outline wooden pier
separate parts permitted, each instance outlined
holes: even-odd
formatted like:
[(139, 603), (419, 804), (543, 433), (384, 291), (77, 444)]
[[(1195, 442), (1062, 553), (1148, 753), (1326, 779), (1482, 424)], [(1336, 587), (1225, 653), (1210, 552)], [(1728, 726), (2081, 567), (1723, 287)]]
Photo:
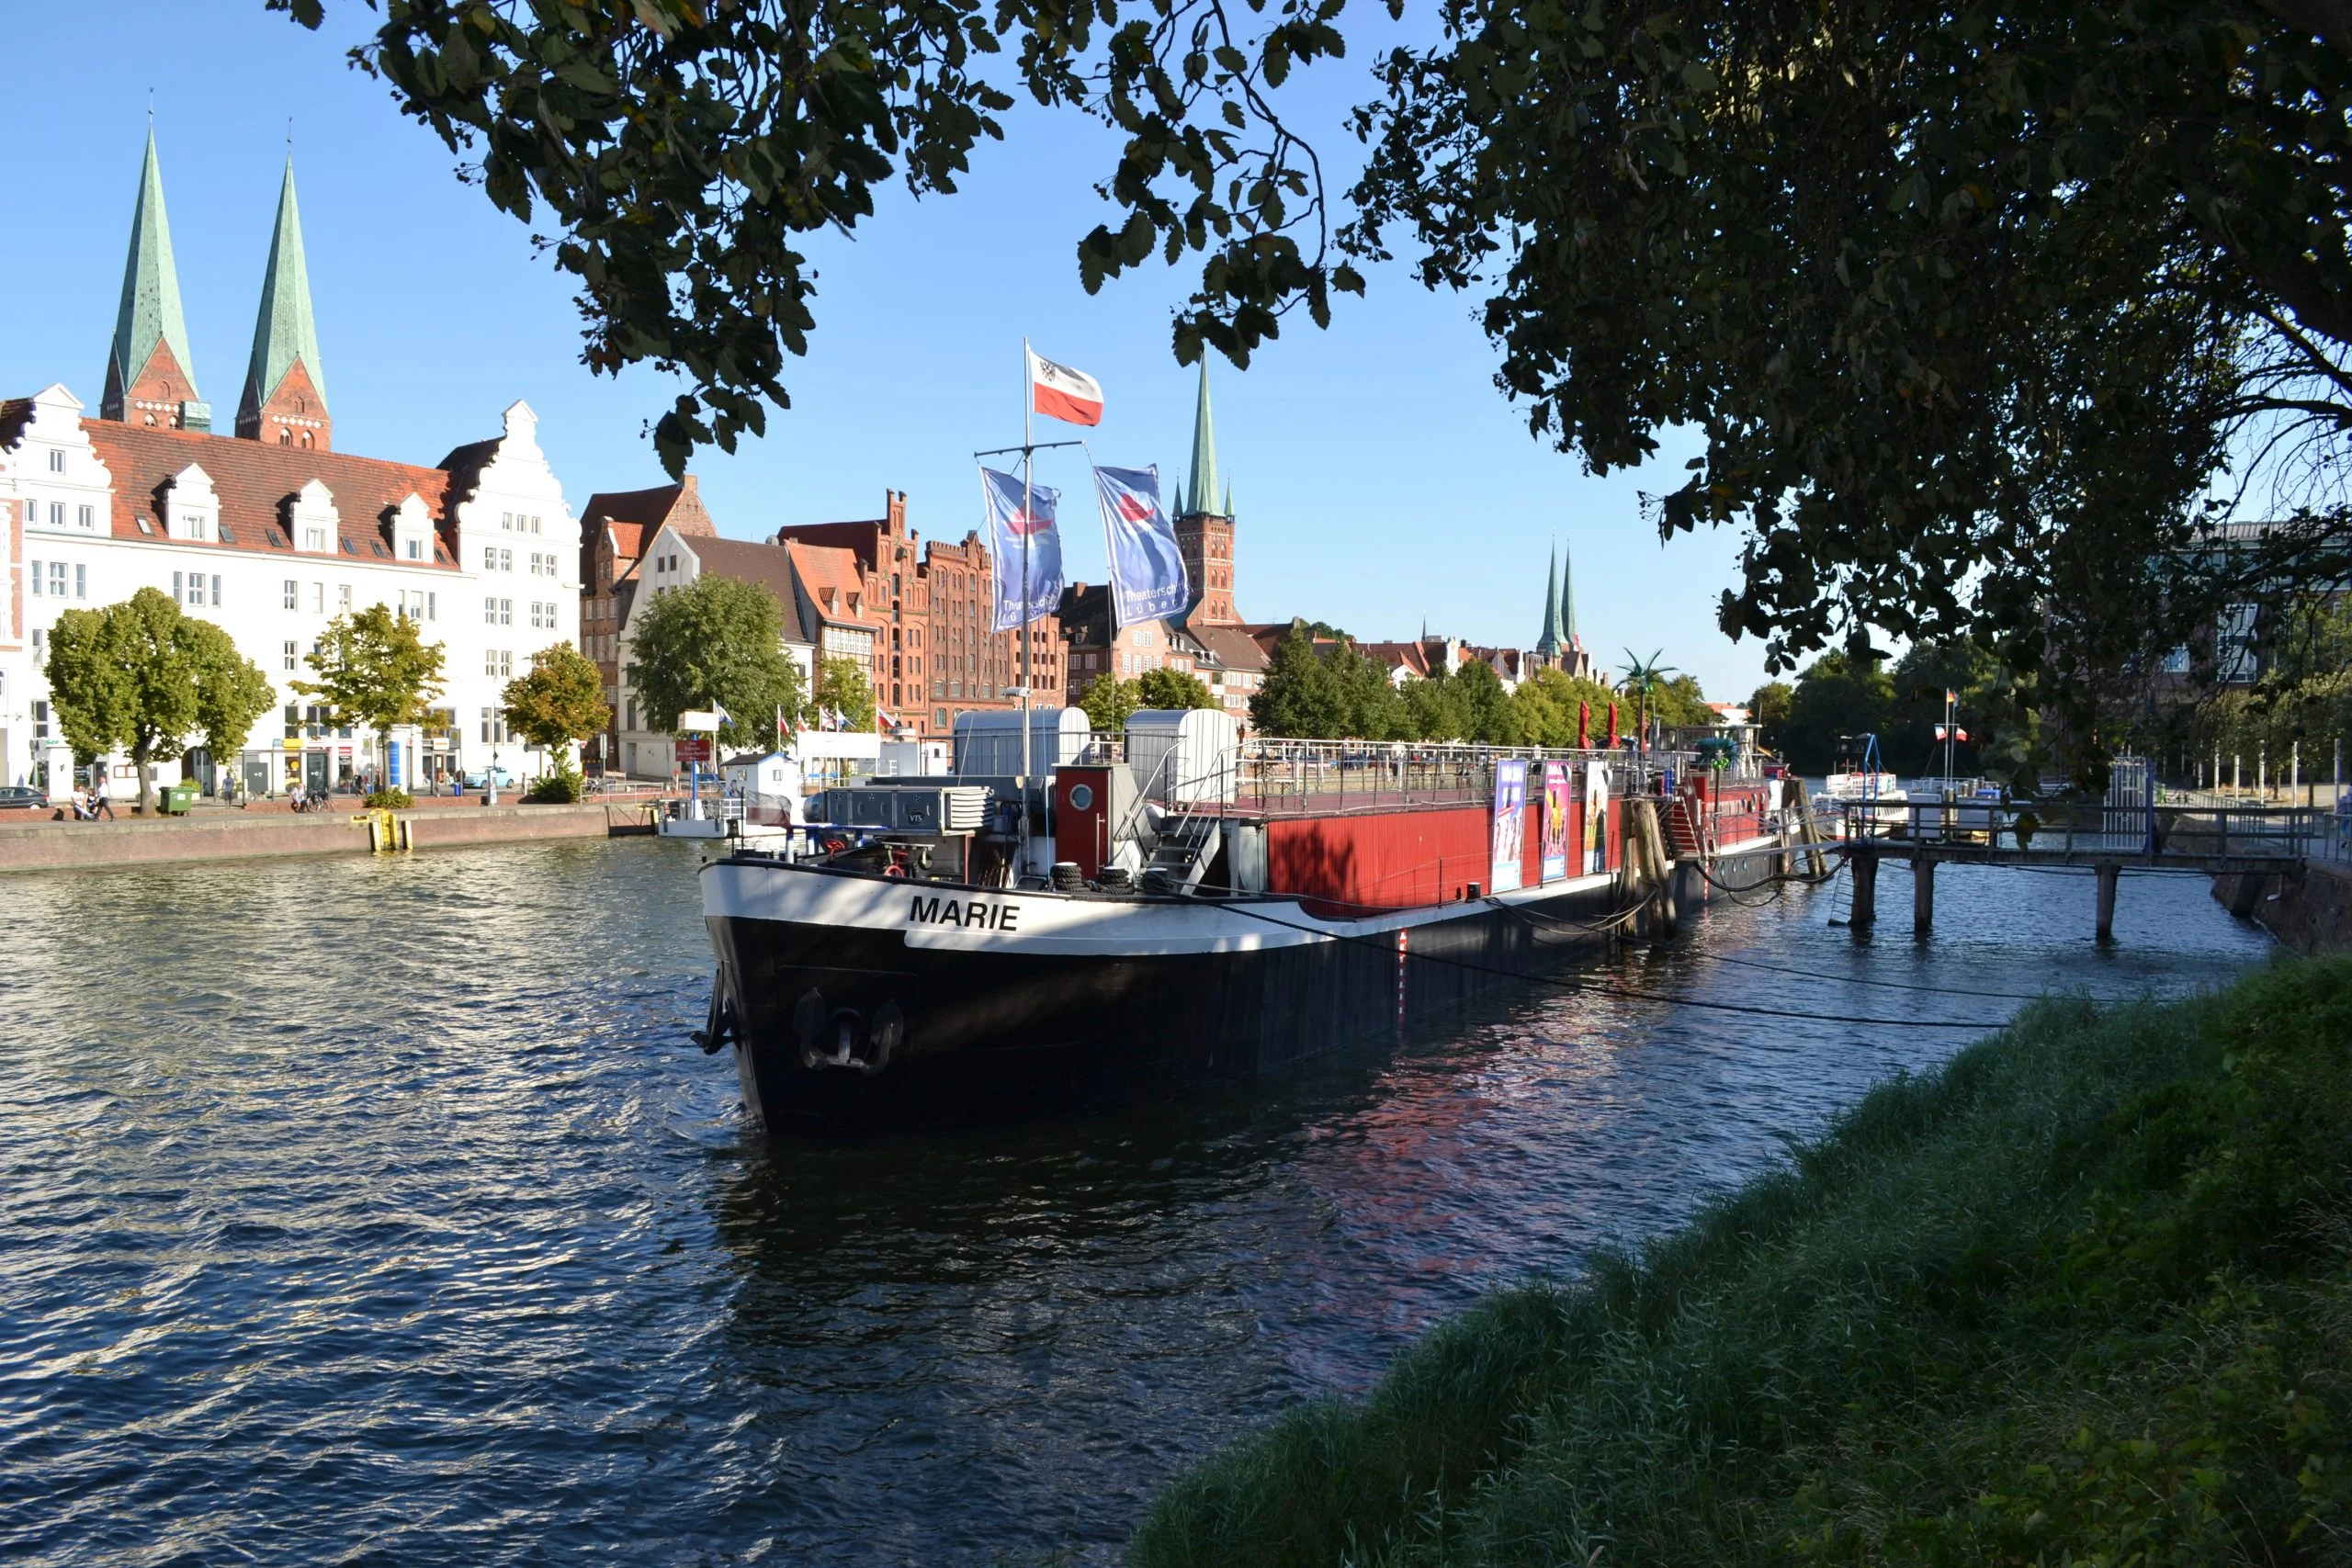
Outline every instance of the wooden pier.
[(2336, 815), (2302, 807), (2042, 806), (2021, 807), (1975, 800), (1848, 803), (1842, 809), (1838, 836), (1825, 847), (1846, 856), (1852, 879), (1849, 924), (1859, 932), (1875, 926), (1877, 871), (1882, 859), (1903, 860), (1913, 869), (1913, 928), (1923, 934), (1932, 927), (1936, 867), (1947, 863), (2036, 868), (2089, 868), (2096, 884), (2095, 931), (2098, 941), (2111, 941), (2118, 884), (2124, 870), (2186, 872), (2234, 878), (2232, 913), (2250, 916), (2269, 877), (2300, 875), (2307, 861), (2335, 852)]

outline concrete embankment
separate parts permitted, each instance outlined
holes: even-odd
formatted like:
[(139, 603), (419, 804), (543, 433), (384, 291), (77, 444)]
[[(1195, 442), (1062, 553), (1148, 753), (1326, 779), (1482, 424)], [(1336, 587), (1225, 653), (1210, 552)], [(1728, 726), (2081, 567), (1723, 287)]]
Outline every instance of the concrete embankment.
[[(370, 838), (364, 816), (348, 807), (315, 813), (207, 811), (178, 818), (134, 818), (94, 823), (41, 821), (0, 823), (0, 873), (289, 855), (370, 852)], [(567, 838), (597, 838), (645, 831), (641, 806), (596, 804), (451, 807), (401, 812), (417, 850)]]
[(2233, 911), (2253, 919), (2298, 953), (2316, 956), (2352, 953), (2352, 865), (2312, 860), (2299, 875), (2258, 877), (2222, 875), (2213, 878), (2213, 897)]

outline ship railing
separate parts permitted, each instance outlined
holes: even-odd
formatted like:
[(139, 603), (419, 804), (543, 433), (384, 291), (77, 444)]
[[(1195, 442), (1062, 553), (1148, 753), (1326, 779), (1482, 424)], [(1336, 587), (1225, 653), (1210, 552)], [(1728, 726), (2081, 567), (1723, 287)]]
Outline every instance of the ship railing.
[(1684, 774), (1696, 760), (1691, 753), (1494, 746), (1443, 742), (1287, 739), (1253, 737), (1242, 746), (1234, 807), (1255, 813), (1320, 813), (1438, 804), (1489, 804), (1493, 800), (1498, 763), (1516, 759), (1530, 763), (1530, 792), (1541, 788), (1541, 763), (1554, 760), (1579, 768), (1607, 768), (1611, 795), (1657, 793), (1665, 774)]

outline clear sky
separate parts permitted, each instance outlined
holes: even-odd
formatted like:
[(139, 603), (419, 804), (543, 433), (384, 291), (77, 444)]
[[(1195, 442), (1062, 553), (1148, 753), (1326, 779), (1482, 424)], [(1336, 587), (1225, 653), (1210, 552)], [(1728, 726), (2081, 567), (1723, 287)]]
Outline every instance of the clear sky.
[[(328, 31), (311, 35), (254, 0), (113, 0), (104, 5), (7, 7), (8, 90), (0, 94), (0, 136), (12, 150), (0, 241), (0, 296), (12, 301), (0, 339), (0, 396), (62, 381), (95, 412), (118, 300), (151, 89), (197, 381), (226, 429), (243, 378), (289, 121), (315, 307), (338, 449), (422, 463), (496, 430), (498, 411), (521, 397), (541, 414), (541, 438), (576, 510), (593, 491), (662, 481), (644, 426), (672, 394), (650, 370), (605, 379), (583, 368), (572, 294), (522, 227), (455, 177), (453, 157), (343, 56), (372, 14), (354, 0), (328, 0)], [(1480, 643), (1530, 645), (1540, 632), (1544, 562), (1554, 541), (1573, 551), (1580, 630), (1598, 660), (1618, 667), (1627, 646), (1698, 674), (1711, 696), (1743, 698), (1762, 676), (1762, 650), (1715, 630), (1714, 602), (1736, 574), (1736, 538), (1720, 534), (1660, 545), (1637, 496), (1671, 488), (1692, 447), (1673, 442), (1646, 470), (1599, 479), (1527, 434), (1522, 413), (1493, 388), (1497, 354), (1476, 326), (1476, 299), (1427, 293), (1393, 267), (1374, 274), (1369, 300), (1342, 302), (1328, 333), (1299, 318), (1243, 372), (1211, 355), (1219, 455), (1238, 511), (1237, 604), (1247, 618), (1317, 617), (1374, 639), (1445, 630)], [(1020, 439), (1022, 337), (1103, 383), (1108, 412), (1091, 444), (1102, 462), (1159, 466), (1170, 486), (1189, 459), (1196, 371), (1173, 363), (1168, 326), (1191, 274), (1154, 268), (1083, 293), (1074, 244), (1106, 209), (1091, 187), (1111, 167), (1110, 141), (1087, 121), (1018, 113), (1005, 142), (983, 147), (959, 195), (915, 203), (896, 186), (854, 237), (816, 236), (806, 248), (820, 268), (812, 352), (786, 370), (794, 406), (736, 456), (699, 455), (694, 467), (723, 533), (754, 538), (790, 524), (879, 515), (886, 488), (909, 491), (912, 524), (928, 536), (960, 537), (981, 515), (970, 453)], [(1372, 95), (1366, 46), (1315, 69), (1292, 96), (1328, 161), (1344, 173), (1360, 152), (1337, 124), (1347, 104)], [(1046, 454), (1039, 478), (1065, 488), (1065, 558), (1072, 579), (1101, 581), (1104, 553), (1077, 457)], [(1351, 27), (1383, 20), (1370, 6), (1350, 8)]]

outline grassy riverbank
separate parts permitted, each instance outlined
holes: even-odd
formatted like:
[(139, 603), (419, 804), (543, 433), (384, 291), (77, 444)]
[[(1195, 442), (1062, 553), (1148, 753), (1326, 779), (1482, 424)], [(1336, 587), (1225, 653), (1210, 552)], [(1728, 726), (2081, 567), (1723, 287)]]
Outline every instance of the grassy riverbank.
[(1636, 1258), (1602, 1261), (1574, 1287), (1508, 1292), (1430, 1334), (1363, 1402), (1306, 1407), (1218, 1453), (1164, 1494), (1130, 1544), (1136, 1567), (1294, 1564), (2337, 1562), (2352, 1561), (2352, 960), (2285, 963), (2213, 998), (2164, 1006), (2044, 1002), (1935, 1076), (1880, 1088), (1786, 1173), (1752, 1185)]

